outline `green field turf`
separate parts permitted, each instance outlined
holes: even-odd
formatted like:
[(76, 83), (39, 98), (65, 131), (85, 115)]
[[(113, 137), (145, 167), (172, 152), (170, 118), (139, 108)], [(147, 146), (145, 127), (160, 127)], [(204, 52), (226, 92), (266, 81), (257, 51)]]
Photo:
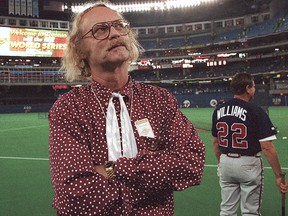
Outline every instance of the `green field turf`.
[[(48, 122), (45, 114), (31, 113), (24, 114), (0, 114), (0, 170), (1, 174), (0, 179), (0, 216), (54, 216), (55, 212), (51, 205), (53, 194), (49, 173), (48, 150)], [(216, 173), (216, 160), (212, 150), (211, 137), (210, 131), (211, 125), (212, 108), (191, 109), (182, 109), (183, 113), (191, 120), (196, 127), (207, 130), (199, 133), (206, 146), (206, 160), (202, 185), (193, 187), (181, 192), (175, 192), (175, 216), (214, 216), (219, 215), (220, 194), (220, 190)], [(279, 131), (278, 138), (274, 143), (279, 154), (281, 164), (287, 173), (288, 161), (288, 140), (281, 137), (288, 137), (288, 107), (269, 107), (269, 114), (272, 121)], [(276, 216), (280, 215), (281, 209), (281, 197), (275, 185), (273, 173), (264, 157), (265, 167), (265, 178), (264, 195), (262, 211), (262, 216)]]

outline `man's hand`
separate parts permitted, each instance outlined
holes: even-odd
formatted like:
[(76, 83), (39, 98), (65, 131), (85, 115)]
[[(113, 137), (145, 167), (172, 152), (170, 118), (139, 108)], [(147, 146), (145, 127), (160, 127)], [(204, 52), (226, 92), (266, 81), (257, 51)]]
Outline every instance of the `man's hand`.
[(282, 194), (283, 193), (287, 193), (288, 191), (288, 180), (286, 180), (285, 183), (281, 183), (280, 185)]
[(284, 180), (284, 182), (282, 181), (282, 177), (277, 177), (276, 180), (276, 184), (279, 189), (281, 193), (287, 193), (288, 191), (288, 180)]
[(108, 174), (107, 174), (105, 169), (104, 166), (105, 165), (97, 165), (99, 166), (95, 166), (94, 169), (95, 171), (102, 175), (106, 178), (108, 178)]

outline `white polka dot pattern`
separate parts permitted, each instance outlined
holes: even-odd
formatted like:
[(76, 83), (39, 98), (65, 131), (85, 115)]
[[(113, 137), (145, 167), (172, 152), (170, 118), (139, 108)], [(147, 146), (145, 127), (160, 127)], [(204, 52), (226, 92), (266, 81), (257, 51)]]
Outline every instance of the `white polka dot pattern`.
[[(95, 82), (77, 89), (72, 90), (57, 100), (49, 113), (50, 134), (49, 141), (49, 147), (50, 169), (54, 191), (53, 207), (57, 209), (58, 215), (110, 215), (149, 215), (166, 216), (173, 215), (174, 211), (173, 191), (186, 189), (187, 187), (200, 184), (203, 171), (205, 156), (205, 148), (193, 126), (177, 107), (176, 99), (165, 89), (130, 81), (120, 93), (125, 96), (125, 102), (129, 111), (132, 115), (132, 123), (137, 144), (138, 152), (136, 158), (120, 158), (115, 162), (115, 179), (107, 179), (93, 170), (95, 165), (103, 165), (107, 159), (107, 147), (105, 131), (105, 117), (98, 102), (90, 89), (93, 88), (101, 102), (102, 106), (106, 112), (109, 98), (112, 92), (99, 84)], [(156, 138), (140, 137), (134, 123), (147, 117), (153, 129)]]

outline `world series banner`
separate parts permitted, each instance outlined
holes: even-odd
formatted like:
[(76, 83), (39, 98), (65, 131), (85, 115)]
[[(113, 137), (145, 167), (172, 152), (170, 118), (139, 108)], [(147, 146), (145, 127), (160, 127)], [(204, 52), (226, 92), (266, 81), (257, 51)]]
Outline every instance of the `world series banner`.
[(39, 29), (17, 28), (4, 27), (0, 27), (0, 33), (1, 31), (0, 40), (0, 56), (20, 56), (43, 57), (63, 57), (63, 51), (66, 45), (66, 39), (68, 35), (68, 31), (47, 30)]

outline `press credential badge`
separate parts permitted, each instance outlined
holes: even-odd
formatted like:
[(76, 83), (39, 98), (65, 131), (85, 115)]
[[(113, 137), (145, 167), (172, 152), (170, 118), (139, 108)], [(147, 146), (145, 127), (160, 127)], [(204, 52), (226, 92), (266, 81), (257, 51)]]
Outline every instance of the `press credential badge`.
[(145, 119), (137, 120), (135, 123), (136, 128), (140, 137), (142, 136), (145, 137), (154, 138), (155, 136), (154, 134), (151, 126), (148, 119), (147, 118), (143, 118)]

